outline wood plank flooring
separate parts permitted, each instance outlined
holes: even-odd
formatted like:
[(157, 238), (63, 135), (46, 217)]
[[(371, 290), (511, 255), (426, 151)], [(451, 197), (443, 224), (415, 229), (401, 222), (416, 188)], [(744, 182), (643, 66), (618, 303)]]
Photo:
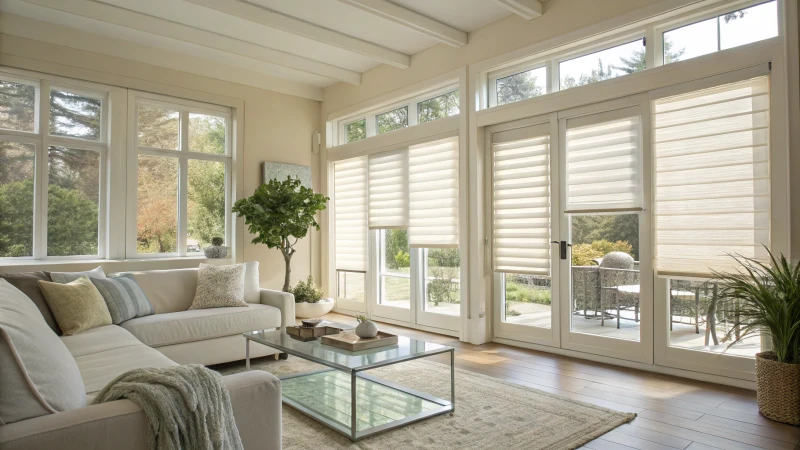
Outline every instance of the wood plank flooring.
[[(459, 341), (452, 337), (386, 324), (380, 324), (382, 330), (456, 347), (455, 361), (457, 367), (578, 400), (620, 411), (638, 413), (637, 418), (629, 424), (624, 425), (585, 445), (582, 449), (605, 450), (758, 450), (800, 450), (800, 428), (774, 422), (759, 415), (754, 391), (719, 385), (605, 364), (494, 343), (477, 346)], [(325, 319), (343, 323), (356, 324), (354, 317), (331, 313)], [(431, 359), (449, 364), (449, 355), (440, 355)]]

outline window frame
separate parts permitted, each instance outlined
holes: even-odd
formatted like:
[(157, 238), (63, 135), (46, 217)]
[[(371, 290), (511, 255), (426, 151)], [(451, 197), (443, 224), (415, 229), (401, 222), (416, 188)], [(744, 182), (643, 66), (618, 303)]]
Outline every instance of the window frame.
[[(664, 44), (664, 34), (671, 31), (711, 19), (717, 19), (717, 51), (697, 57), (701, 57), (714, 54), (722, 50), (719, 32), (719, 25), (718, 18), (722, 15), (735, 11), (745, 9), (774, 1), (778, 7), (778, 0), (742, 0), (728, 4), (718, 4), (702, 10), (685, 13), (680, 15), (676, 18), (669, 20), (662, 21), (653, 26), (653, 33), (655, 66), (665, 65), (664, 60), (663, 48)], [(761, 42), (761, 40), (749, 43)], [(693, 58), (680, 61), (685, 61)]]
[[(731, 12), (778, 0), (737, 0), (732, 2), (719, 2), (689, 11), (666, 13), (659, 17), (643, 20), (626, 27), (627, 31), (601, 33), (602, 37), (599, 44), (597, 38), (584, 38), (577, 42), (565, 43), (505, 62), (500, 62), (479, 71), (478, 110), (494, 108), (513, 104), (518, 102), (497, 105), (496, 96), (496, 80), (503, 77), (547, 66), (547, 91), (544, 95), (560, 92), (560, 82), (559, 63), (631, 42), (639, 38), (646, 39), (645, 52), (647, 70), (664, 65), (663, 58), (664, 32), (709, 19)], [(779, 38), (781, 33), (779, 24)], [(704, 56), (715, 54), (719, 51)]]
[[(188, 224), (188, 160), (199, 160), (225, 163), (225, 243), (231, 243), (232, 229), (231, 210), (233, 195), (233, 174), (232, 121), (233, 112), (231, 108), (144, 92), (130, 90), (128, 96), (128, 148), (127, 171), (127, 236), (125, 246), (127, 259), (156, 259), (161, 258), (202, 256), (202, 252), (187, 252)], [(177, 224), (176, 252), (154, 253), (139, 253), (137, 244), (138, 202), (138, 155), (158, 156), (178, 159)], [(179, 111), (179, 150), (174, 150), (138, 145), (138, 108), (140, 104)], [(225, 154), (213, 154), (190, 151), (188, 139), (190, 114), (200, 114), (220, 117), (225, 120)]]
[[(392, 132), (377, 134), (377, 116), (405, 107), (408, 107), (408, 126), (393, 131), (410, 128), (419, 124), (418, 106), (421, 102), (454, 92), (458, 92), (460, 88), (458, 81), (448, 83), (443, 86), (423, 91), (423, 92), (384, 104), (378, 107), (374, 107), (364, 112), (349, 115), (335, 120), (333, 129), (335, 133), (333, 141), (336, 146), (362, 141), (375, 136), (388, 134)], [(366, 120), (366, 138), (355, 141), (347, 141), (346, 127), (351, 124), (362, 120)], [(454, 117), (459, 114), (453, 114), (444, 118)], [(438, 119), (423, 123), (431, 123), (442, 119)]]
[[(34, 168), (34, 194), (32, 252), (31, 256), (13, 257), (0, 257), (0, 261), (31, 261), (36, 260), (65, 261), (107, 259), (108, 255), (109, 164), (111, 143), (109, 129), (111, 121), (110, 96), (115, 88), (96, 83), (54, 77), (21, 75), (2, 67), (0, 71), (0, 78), (7, 81), (34, 86), (35, 90), (34, 117), (34, 132), (0, 129), (0, 139), (11, 142), (35, 145)], [(49, 149), (53, 146), (99, 153), (98, 221), (98, 254), (60, 256), (48, 255), (48, 235)], [(51, 118), (50, 103), (50, 93), (55, 90), (101, 100), (100, 121), (100, 136), (97, 141), (83, 138), (51, 135), (49, 127)]]

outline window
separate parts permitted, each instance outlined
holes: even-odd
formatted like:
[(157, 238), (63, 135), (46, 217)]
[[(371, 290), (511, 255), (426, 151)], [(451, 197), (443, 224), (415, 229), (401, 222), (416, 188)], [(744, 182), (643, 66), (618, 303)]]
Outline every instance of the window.
[(360, 119), (362, 120), (355, 121), (345, 125), (345, 142), (352, 142), (366, 138), (366, 119)]
[(402, 107), (376, 116), (376, 124), (377, 134), (382, 134), (402, 128), (408, 127), (408, 107)]
[[(102, 219), (105, 209), (100, 192), (105, 181), (104, 163), (106, 156), (108, 138), (103, 130), (106, 122), (107, 93), (59, 84), (55, 85), (46, 80), (0, 76), (0, 258), (17, 257), (104, 257), (101, 245), (105, 232)], [(47, 95), (47, 110), (43, 113), (44, 126), (37, 121), (41, 115), (39, 97)]]
[(459, 114), (460, 111), (459, 106), (460, 99), (458, 89), (445, 94), (429, 99), (422, 101), (417, 104), (418, 118), (418, 123), (424, 123)]
[(461, 289), (460, 276), (460, 255), (457, 248), (432, 248), (423, 250), (423, 255), (425, 279), (424, 287), (425, 293), (425, 302), (423, 306), (425, 311), (456, 316), (460, 316), (460, 293)]
[(380, 260), (379, 273), (379, 304), (406, 309), (410, 308), (411, 288), (410, 274), (411, 270), (411, 258), (407, 230), (401, 229), (380, 230), (379, 247)]
[(778, 36), (777, 8), (777, 1), (772, 1), (746, 8), (728, 12), (712, 18), (689, 24), (663, 32), (663, 64), (688, 59)]
[(354, 142), (394, 131), (427, 123), (454, 116), (460, 114), (460, 92), (457, 86), (450, 85), (445, 87), (435, 89), (386, 105), (374, 110), (347, 117), (336, 121), (333, 135), (334, 141), (339, 145)]
[(563, 90), (593, 83), (644, 70), (646, 65), (644, 40), (639, 40), (634, 41), (561, 62), (559, 64), (560, 89)]
[(496, 79), (493, 84), (494, 91), (494, 95), (496, 99), (495, 104), (499, 106), (505, 104), (519, 101), (545, 94), (547, 91), (547, 71), (546, 66), (534, 69)]
[(228, 223), (229, 177), (231, 163), (229, 133), (230, 112), (225, 108), (217, 108), (210, 105), (175, 103), (142, 95), (137, 96), (135, 126), (137, 165), (135, 169), (137, 207), (136, 216), (135, 247), (128, 247), (131, 253), (142, 255), (180, 255), (197, 254), (216, 236), (229, 241)]

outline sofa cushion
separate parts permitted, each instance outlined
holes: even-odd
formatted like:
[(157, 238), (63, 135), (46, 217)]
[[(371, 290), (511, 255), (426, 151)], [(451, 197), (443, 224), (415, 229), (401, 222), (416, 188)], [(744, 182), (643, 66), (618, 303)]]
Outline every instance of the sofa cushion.
[[(198, 269), (194, 268), (178, 269), (145, 271), (123, 272), (115, 275), (129, 275), (134, 278), (153, 306), (157, 315), (161, 314), (188, 310), (192, 303), (196, 290)], [(247, 262), (245, 266), (245, 289), (244, 298), (247, 303), (260, 303), (259, 266), (259, 262)]]
[(248, 305), (244, 300), (245, 268), (243, 264), (226, 265), (222, 266), (210, 265), (200, 263), (196, 292), (190, 310), (226, 307), (247, 307)]
[(107, 277), (100, 265), (96, 268), (88, 271), (74, 272), (45, 272), (49, 275), (53, 282), (65, 284), (74, 281), (84, 276), (91, 278), (103, 278)]
[(0, 280), (0, 381), (0, 424), (8, 423), (48, 414), (79, 408), (86, 405), (84, 387), (77, 364), (63, 343), (49, 327), (36, 307), (27, 296), (4, 280)]
[(43, 281), (38, 281), (48, 304), (65, 336), (72, 335), (99, 326), (112, 324), (112, 320), (103, 297), (88, 277), (84, 276), (76, 280), (65, 284)]
[(111, 316), (113, 324), (118, 324), (136, 317), (142, 317), (154, 314), (154, 309), (141, 289), (131, 275), (124, 275), (111, 278), (91, 279), (92, 282), (101, 294), (105, 302)]
[(57, 335), (61, 335), (62, 333), (48, 305), (38, 284), (38, 280), (51, 281), (51, 278), (44, 272), (35, 272), (4, 274), (0, 274), (0, 278), (4, 279), (21, 291), (29, 298), (30, 298), (39, 310), (48, 325)]
[(145, 345), (126, 330), (116, 325), (109, 325), (101, 327), (94, 328), (73, 336), (65, 336), (61, 339), (75, 359), (85, 387), (85, 394), (90, 395), (97, 392), (116, 377), (131, 369), (147, 367), (170, 367), (178, 364), (169, 359), (158, 351)]
[(281, 313), (279, 309), (266, 305), (254, 304), (247, 307), (236, 307), (204, 309), (154, 315), (130, 320), (119, 325), (131, 333), (148, 346), (158, 347), (239, 334), (245, 332), (279, 327), (281, 323)]

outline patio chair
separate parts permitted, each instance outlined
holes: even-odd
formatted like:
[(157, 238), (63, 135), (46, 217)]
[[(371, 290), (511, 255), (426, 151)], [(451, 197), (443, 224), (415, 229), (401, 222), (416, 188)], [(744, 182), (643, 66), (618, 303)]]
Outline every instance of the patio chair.
[(616, 309), (616, 315), (610, 317), (616, 317), (616, 326), (620, 329), (621, 312), (632, 308), (634, 312), (634, 321), (639, 322), (639, 292), (624, 292), (618, 289), (622, 286), (639, 286), (639, 271), (635, 269), (635, 262), (632, 256), (623, 252), (611, 252), (604, 256), (598, 267), (600, 289), (599, 289), (601, 316), (601, 326), (604, 326), (605, 318), (609, 309)]

